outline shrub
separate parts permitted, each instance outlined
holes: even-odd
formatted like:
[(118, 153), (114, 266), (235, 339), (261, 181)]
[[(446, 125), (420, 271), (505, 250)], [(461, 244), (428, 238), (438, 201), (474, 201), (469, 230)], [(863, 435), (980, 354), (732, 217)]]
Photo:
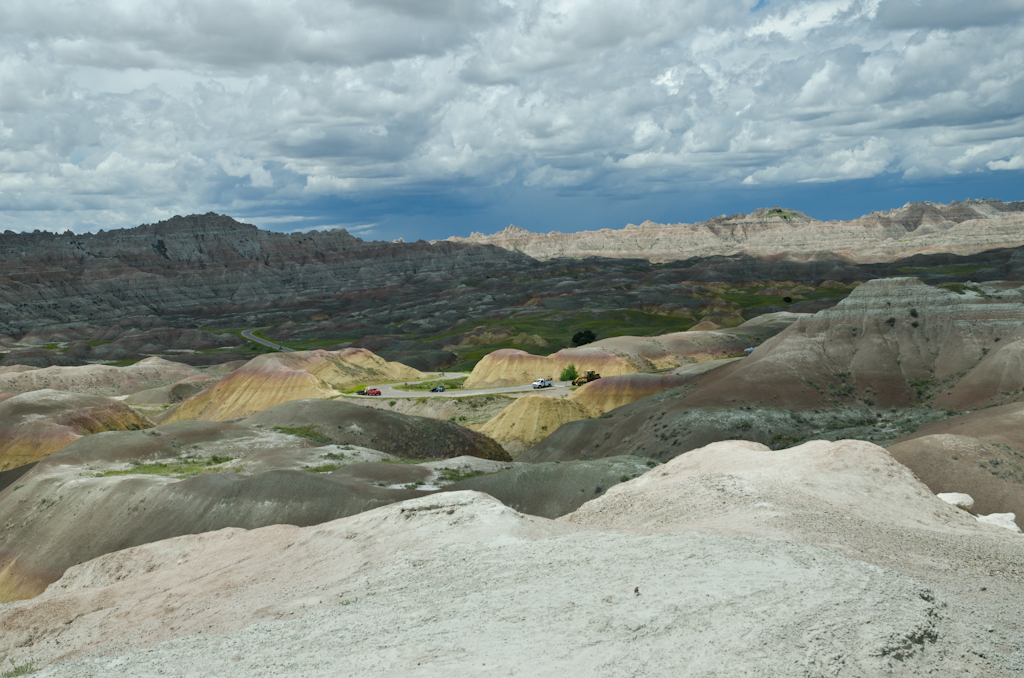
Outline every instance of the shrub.
[(561, 381), (570, 381), (575, 379), (579, 376), (576, 367), (573, 363), (564, 368), (559, 377)]
[(592, 330), (584, 330), (576, 333), (572, 338), (572, 342), (577, 346), (579, 346), (594, 342), (596, 340), (596, 336)]

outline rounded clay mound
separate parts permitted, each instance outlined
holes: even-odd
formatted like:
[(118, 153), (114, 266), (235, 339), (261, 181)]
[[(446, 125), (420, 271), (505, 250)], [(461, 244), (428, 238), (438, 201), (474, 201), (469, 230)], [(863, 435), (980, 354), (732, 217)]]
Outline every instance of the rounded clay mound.
[(96, 364), (73, 367), (56, 366), (17, 373), (0, 374), (0, 389), (21, 393), (45, 389), (50, 389), (105, 396), (115, 396), (133, 394), (144, 390), (166, 386), (187, 378), (204, 376), (202, 372), (189, 366), (155, 357), (151, 357), (129, 366), (123, 367)]
[(515, 400), (502, 411), (479, 428), (480, 432), (499, 442), (513, 457), (553, 433), (563, 424), (593, 416), (589, 408), (576, 402), (562, 398), (555, 398), (539, 395), (526, 395)]
[(242, 418), (289, 401), (313, 398), (329, 398), (340, 394), (340, 390), (359, 383), (382, 383), (423, 379), (422, 373), (400, 363), (388, 362), (364, 349), (348, 348), (337, 352), (320, 350), (285, 353), (264, 354), (253, 359), (212, 386), (193, 396), (158, 417), (161, 424), (190, 419), (224, 421)]
[(0, 402), (0, 472), (37, 461), (60, 450), (85, 435), (108, 431), (147, 429), (152, 425), (121, 402), (104, 397), (50, 390), (41, 390), (18, 395)]
[(311, 427), (333, 443), (357, 445), (374, 449), (408, 459), (424, 459), (472, 456), (499, 461), (510, 461), (508, 454), (491, 438), (449, 422), (364, 407), (339, 400), (301, 400), (282, 404), (245, 419), (245, 424), (269, 427)]

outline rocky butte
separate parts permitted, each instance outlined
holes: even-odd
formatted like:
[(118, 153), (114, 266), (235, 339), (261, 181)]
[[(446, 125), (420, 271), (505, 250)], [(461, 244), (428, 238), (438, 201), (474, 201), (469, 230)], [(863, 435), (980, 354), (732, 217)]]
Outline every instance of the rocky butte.
[(823, 257), (840, 259), (852, 263), (889, 262), (919, 254), (948, 253), (966, 255), (997, 248), (1024, 246), (1024, 201), (972, 200), (945, 205), (918, 201), (887, 212), (874, 212), (853, 221), (819, 221), (795, 210), (765, 207), (748, 214), (724, 215), (699, 223), (660, 224), (649, 221), (619, 229), (603, 229), (596, 231), (534, 233), (512, 225), (492, 236), (474, 232), (469, 238), (451, 237), (443, 242), (493, 245), (541, 260), (559, 257), (580, 258), (593, 256), (615, 258), (643, 258), (656, 263), (699, 257), (745, 255), (753, 257), (807, 261)]
[(496, 247), (459, 244), (365, 242), (343, 230), (288, 234), (264, 231), (226, 216), (211, 214), (176, 217), (160, 223), (93, 234), (17, 233), (7, 231), (0, 235), (0, 334), (17, 334), (42, 327), (69, 327), (90, 323), (157, 317), (174, 326), (177, 319), (218, 318), (267, 310), (303, 308), (320, 304), (327, 297), (348, 291), (414, 284), (424, 286), (462, 276), (520, 268), (531, 259)]

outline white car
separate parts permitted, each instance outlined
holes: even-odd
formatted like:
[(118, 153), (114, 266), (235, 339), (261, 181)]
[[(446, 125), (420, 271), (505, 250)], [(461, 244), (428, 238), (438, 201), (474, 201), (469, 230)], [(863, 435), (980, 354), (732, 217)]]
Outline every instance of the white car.
[(537, 389), (544, 388), (553, 386), (553, 383), (551, 379), (546, 379), (542, 378), (538, 379), (532, 383), (532, 388)]

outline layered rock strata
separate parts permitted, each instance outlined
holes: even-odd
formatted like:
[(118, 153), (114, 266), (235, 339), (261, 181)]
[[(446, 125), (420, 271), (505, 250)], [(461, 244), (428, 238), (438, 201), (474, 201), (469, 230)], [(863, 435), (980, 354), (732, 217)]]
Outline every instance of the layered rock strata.
[(825, 257), (856, 263), (887, 262), (920, 254), (950, 253), (964, 255), (997, 248), (1024, 246), (1024, 202), (969, 201), (946, 204), (914, 203), (886, 212), (875, 212), (852, 221), (818, 221), (795, 210), (765, 207), (752, 213), (718, 217), (693, 224), (660, 224), (648, 221), (620, 229), (602, 229), (598, 231), (533, 233), (513, 225), (493, 235), (474, 233), (469, 238), (451, 237), (444, 242), (494, 245), (542, 260), (559, 257), (580, 258), (591, 256), (615, 258), (644, 258), (656, 263), (699, 257), (745, 255), (761, 258), (781, 258), (804, 261)]
[(105, 397), (49, 390), (39, 390), (6, 398), (0, 401), (0, 472), (41, 460), (71, 444), (85, 435), (108, 431), (148, 429), (151, 424), (122, 403)]
[(15, 233), (8, 231), (0, 235), (0, 334), (22, 334), (38, 327), (67, 328), (88, 324), (125, 322), (134, 327), (215, 317), (238, 316), (272, 310), (315, 308), (329, 298), (345, 292), (412, 284), (427, 285), (464, 276), (521, 268), (530, 258), (498, 248), (455, 244), (365, 242), (341, 230), (289, 234), (270, 232), (213, 213), (174, 218), (160, 223), (93, 234)]
[(314, 398), (328, 398), (340, 395), (342, 390), (358, 384), (412, 381), (426, 378), (422, 372), (398, 363), (385, 361), (367, 350), (350, 348), (335, 352), (321, 350), (261, 355), (155, 419), (163, 423), (193, 419), (220, 421), (242, 418), (289, 401)]

